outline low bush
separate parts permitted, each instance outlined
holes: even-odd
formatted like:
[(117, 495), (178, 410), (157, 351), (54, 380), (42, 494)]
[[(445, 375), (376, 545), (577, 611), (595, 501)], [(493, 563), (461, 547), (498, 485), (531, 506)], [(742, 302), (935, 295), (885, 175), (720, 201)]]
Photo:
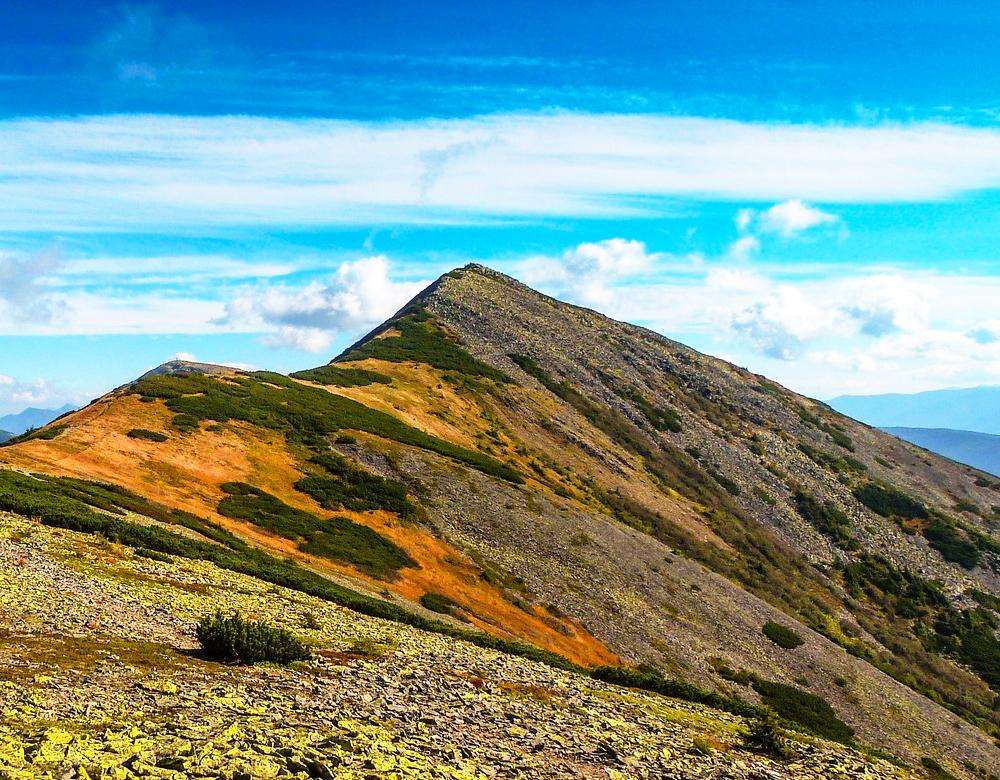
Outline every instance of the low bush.
[(381, 477), (357, 466), (347, 459), (333, 452), (322, 452), (311, 459), (310, 463), (322, 467), (324, 474), (310, 474), (295, 483), (296, 489), (309, 495), (326, 509), (335, 510), (345, 508), (352, 511), (385, 510), (405, 518), (410, 516), (416, 507), (407, 499), (407, 488), (403, 483)]
[(821, 504), (815, 497), (799, 489), (794, 494), (796, 508), (800, 516), (829, 538), (840, 548), (851, 551), (859, 550), (860, 546), (856, 539), (849, 531), (850, 523), (848, 516), (831, 501)]
[(348, 362), (369, 359), (376, 359), (394, 362), (412, 362), (422, 363), (442, 370), (455, 372), (463, 377), (487, 378), (499, 383), (512, 383), (511, 378), (502, 372), (478, 360), (462, 348), (458, 340), (447, 333), (419, 304), (406, 314), (393, 322), (393, 326), (399, 330), (399, 334), (380, 338), (373, 338), (348, 350), (336, 359), (337, 362)]
[(429, 592), (422, 595), (419, 602), (427, 609), (442, 614), (447, 614), (451, 615), (456, 608), (461, 610), (462, 606), (459, 602), (444, 594), (433, 592)]
[(883, 486), (874, 482), (868, 482), (852, 491), (856, 498), (871, 510), (884, 517), (898, 516), (902, 518), (927, 519), (929, 514), (925, 506), (915, 499), (895, 488)]
[(219, 502), (218, 509), (220, 514), (245, 521), (297, 542), (301, 551), (328, 559), (352, 564), (378, 577), (394, 577), (399, 568), (417, 566), (416, 562), (401, 548), (374, 530), (343, 517), (321, 519), (311, 513), (289, 506), (271, 494), (243, 482), (227, 482), (220, 487), (228, 495)]
[(195, 415), (184, 413), (178, 413), (172, 419), (170, 424), (179, 430), (186, 433), (199, 429), (199, 418)]
[(136, 394), (164, 398), (168, 408), (177, 413), (174, 424), (182, 423), (185, 430), (190, 429), (190, 421), (210, 420), (221, 424), (234, 419), (267, 428), (286, 431), (286, 435), (317, 441), (346, 429), (358, 430), (450, 457), (487, 474), (518, 484), (523, 484), (523, 477), (511, 467), (485, 454), (473, 451), (423, 432), (392, 415), (323, 389), (298, 383), (282, 375), (270, 372), (255, 372), (247, 375), (222, 378), (215, 376), (184, 374), (151, 377), (137, 382), (132, 389)]
[(342, 387), (350, 387), (365, 386), (378, 383), (387, 385), (392, 383), (392, 379), (387, 375), (366, 369), (354, 368), (342, 368), (330, 365), (325, 365), (316, 368), (295, 372), (289, 375), (294, 378), (326, 385)]
[(245, 620), (237, 611), (225, 617), (220, 610), (212, 616), (205, 617), (197, 624), (197, 637), (207, 655), (218, 660), (249, 664), (263, 662), (285, 664), (308, 659), (311, 654), (309, 647), (286, 630), (272, 627), (263, 622)]
[(804, 644), (804, 640), (793, 630), (781, 624), (771, 621), (765, 623), (762, 629), (762, 633), (773, 642), (784, 649), (794, 649)]
[(746, 717), (754, 717), (761, 714), (763, 709), (734, 696), (727, 696), (700, 688), (690, 683), (665, 677), (661, 674), (647, 668), (637, 669), (609, 666), (602, 666), (592, 669), (590, 675), (595, 679), (621, 686), (642, 689), (670, 697), (708, 705), (712, 707)]
[(747, 726), (747, 732), (744, 738), (744, 742), (749, 749), (778, 758), (788, 758), (791, 754), (786, 737), (779, 724), (778, 717), (773, 710), (767, 709), (764, 712), (750, 720)]
[(819, 696), (785, 684), (758, 679), (753, 682), (753, 687), (761, 696), (764, 703), (775, 711), (780, 717), (804, 727), (818, 736), (844, 743), (852, 742), (854, 730), (841, 720), (826, 700)]
[(65, 424), (53, 425), (46, 428), (37, 429), (33, 429), (0, 443), (0, 447), (5, 447), (37, 439), (42, 440), (50, 440), (54, 439), (64, 432), (69, 426)]
[(126, 435), (130, 438), (137, 439), (148, 440), (156, 442), (162, 442), (167, 441), (169, 437), (161, 433), (145, 429), (136, 428), (128, 431)]

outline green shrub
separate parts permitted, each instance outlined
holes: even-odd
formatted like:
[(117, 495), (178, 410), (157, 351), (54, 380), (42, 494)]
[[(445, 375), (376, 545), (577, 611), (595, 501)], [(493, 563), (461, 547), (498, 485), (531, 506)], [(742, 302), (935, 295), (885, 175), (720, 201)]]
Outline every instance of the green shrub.
[(262, 622), (244, 620), (238, 611), (226, 616), (220, 611), (199, 621), (197, 628), (197, 637), (207, 655), (218, 660), (245, 663), (267, 662), (285, 664), (308, 659), (311, 653), (310, 648), (286, 630), (272, 627)]
[(332, 386), (345, 387), (367, 386), (375, 383), (388, 385), (392, 383), (391, 378), (384, 374), (366, 369), (354, 368), (342, 368), (331, 365), (326, 365), (315, 368), (296, 372), (289, 375), (294, 378)]
[(167, 436), (161, 433), (145, 429), (132, 429), (125, 434), (131, 438), (148, 440), (156, 442), (163, 442), (168, 440)]
[(641, 393), (637, 389), (629, 387), (619, 392), (622, 397), (633, 402), (642, 414), (657, 431), (681, 432), (682, 424), (679, 414), (671, 409), (656, 406), (652, 403)]
[(0, 447), (5, 447), (20, 443), (37, 439), (44, 440), (50, 440), (54, 439), (64, 432), (69, 426), (65, 424), (53, 425), (46, 428), (36, 429), (32, 429), (20, 435), (8, 439), (0, 444)]
[(195, 415), (184, 413), (178, 413), (172, 419), (170, 424), (185, 433), (199, 429), (199, 418)]
[(316, 387), (300, 384), (282, 375), (269, 372), (256, 372), (235, 377), (224, 377), (189, 374), (150, 377), (134, 384), (133, 392), (165, 399), (167, 406), (185, 422), (207, 420), (223, 423), (236, 419), (267, 428), (285, 431), (287, 435), (321, 445), (323, 437), (348, 429), (359, 430), (453, 458), (487, 474), (518, 484), (525, 480), (517, 471), (493, 458), (430, 435), (387, 413), (373, 409), (353, 400)]
[(785, 684), (757, 679), (753, 684), (754, 689), (760, 694), (764, 703), (775, 711), (780, 717), (804, 727), (818, 736), (844, 743), (851, 743), (854, 730), (841, 720), (826, 700), (819, 696)]
[(347, 362), (374, 359), (396, 362), (412, 362), (422, 363), (446, 371), (453, 371), (464, 377), (488, 378), (498, 383), (513, 382), (506, 374), (478, 360), (459, 346), (460, 342), (449, 334), (418, 304), (410, 312), (392, 322), (401, 334), (382, 338), (372, 338), (361, 344), (350, 348), (337, 358), (335, 362)]
[(915, 499), (897, 489), (880, 485), (874, 482), (868, 482), (852, 491), (856, 498), (871, 510), (884, 517), (890, 517), (895, 516), (904, 518), (927, 519), (929, 514), (925, 506)]
[(734, 696), (727, 696), (700, 688), (690, 683), (665, 677), (660, 673), (647, 668), (638, 669), (610, 666), (601, 666), (591, 670), (590, 675), (595, 679), (621, 686), (642, 689), (670, 697), (703, 704), (746, 717), (754, 717), (760, 714), (763, 709)]
[(310, 474), (294, 484), (296, 489), (309, 495), (326, 509), (336, 510), (343, 507), (353, 511), (384, 510), (395, 513), (404, 518), (409, 517), (416, 507), (407, 499), (407, 487), (400, 482), (383, 478), (355, 465), (345, 458), (333, 452), (322, 452), (311, 459), (310, 463), (323, 467), (325, 475)]
[(352, 564), (378, 577), (393, 577), (400, 567), (417, 567), (416, 562), (401, 548), (374, 530), (343, 517), (320, 519), (311, 513), (289, 506), (271, 494), (243, 482), (227, 482), (220, 487), (228, 495), (219, 502), (218, 511), (222, 515), (246, 521), (297, 542), (301, 551), (321, 557)]
[(462, 605), (450, 597), (441, 593), (429, 592), (422, 595), (420, 601), (421, 605), (430, 610), (438, 613), (451, 615), (456, 608), (461, 609)]
[(837, 546), (843, 549), (854, 551), (860, 549), (860, 545), (849, 530), (850, 521), (847, 515), (831, 501), (822, 504), (811, 495), (801, 490), (797, 490), (793, 497), (795, 501), (797, 510), (801, 517), (812, 525), (819, 531), (832, 539)]
[(945, 560), (956, 563), (967, 569), (974, 569), (981, 562), (981, 555), (976, 545), (964, 537), (954, 525), (939, 517), (935, 517), (924, 531), (923, 534), (932, 548), (938, 551)]
[(773, 642), (784, 649), (793, 649), (805, 643), (804, 640), (793, 630), (781, 624), (771, 621), (765, 623), (762, 629), (762, 633)]
[(752, 750), (778, 758), (787, 758), (792, 755), (787, 739), (779, 724), (778, 717), (773, 710), (765, 709), (762, 713), (751, 719), (747, 725), (747, 732), (744, 738), (745, 745)]

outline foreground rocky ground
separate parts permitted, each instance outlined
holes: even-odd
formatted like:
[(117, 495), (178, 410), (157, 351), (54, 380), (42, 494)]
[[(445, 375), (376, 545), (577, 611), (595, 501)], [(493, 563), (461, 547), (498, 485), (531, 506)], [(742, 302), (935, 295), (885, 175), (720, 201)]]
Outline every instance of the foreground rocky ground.
[[(797, 778), (907, 778), (916, 773), (850, 748), (792, 734), (792, 758), (780, 762), (742, 748), (743, 719), (692, 704), (620, 688), (356, 613), (193, 561), (162, 563), (137, 557), (128, 549), (68, 532), (39, 527), (15, 516), (0, 516), (0, 778), (260, 777), (369, 778), (422, 777), (461, 778), (727, 778), (733, 780)], [(223, 666), (198, 656), (194, 621), (216, 609), (233, 610), (288, 628), (317, 646), (312, 660), (289, 668)]]

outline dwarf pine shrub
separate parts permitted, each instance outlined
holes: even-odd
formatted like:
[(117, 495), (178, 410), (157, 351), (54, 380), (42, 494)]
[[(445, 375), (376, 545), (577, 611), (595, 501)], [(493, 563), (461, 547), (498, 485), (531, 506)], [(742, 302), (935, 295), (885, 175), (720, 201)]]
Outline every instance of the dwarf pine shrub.
[(246, 663), (268, 662), (282, 664), (288, 664), (294, 661), (306, 660), (310, 655), (310, 648), (286, 630), (272, 627), (263, 622), (246, 620), (236, 611), (226, 617), (220, 610), (212, 616), (202, 618), (197, 627), (197, 637), (207, 655), (218, 660)]

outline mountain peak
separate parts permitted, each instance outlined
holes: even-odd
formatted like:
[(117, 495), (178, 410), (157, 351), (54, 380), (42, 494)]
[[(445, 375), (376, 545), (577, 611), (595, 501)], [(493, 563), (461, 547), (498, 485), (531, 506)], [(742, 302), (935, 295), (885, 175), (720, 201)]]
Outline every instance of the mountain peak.
[(152, 376), (157, 376), (181, 373), (191, 373), (221, 375), (238, 373), (238, 369), (221, 365), (176, 359), (168, 361), (146, 372), (134, 381), (137, 382)]

